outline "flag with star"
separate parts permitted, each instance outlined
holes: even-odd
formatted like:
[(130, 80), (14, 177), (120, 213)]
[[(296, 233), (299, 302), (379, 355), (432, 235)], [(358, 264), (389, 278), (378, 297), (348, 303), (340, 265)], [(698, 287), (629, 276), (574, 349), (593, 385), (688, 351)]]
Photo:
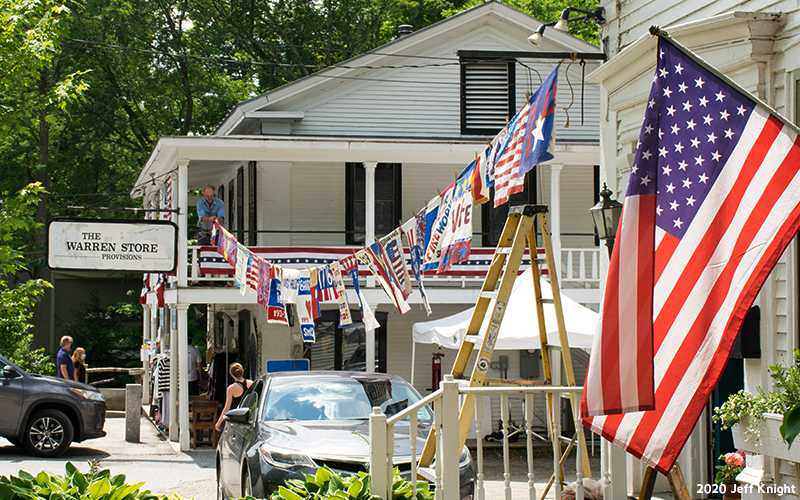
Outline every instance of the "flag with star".
[(530, 98), (529, 117), (526, 124), (526, 132), (523, 137), (522, 151), (519, 168), (518, 177), (521, 178), (536, 165), (554, 159), (555, 139), (554, 131), (556, 96), (557, 78), (560, 65), (557, 65), (548, 77)]
[(797, 130), (767, 106), (682, 47), (660, 35), (656, 70), (633, 163), (605, 290), (598, 332), (593, 346), (581, 407), (583, 423), (662, 473), (669, 472), (695, 426), (723, 370), (744, 319), (764, 281), (800, 226), (800, 152)]

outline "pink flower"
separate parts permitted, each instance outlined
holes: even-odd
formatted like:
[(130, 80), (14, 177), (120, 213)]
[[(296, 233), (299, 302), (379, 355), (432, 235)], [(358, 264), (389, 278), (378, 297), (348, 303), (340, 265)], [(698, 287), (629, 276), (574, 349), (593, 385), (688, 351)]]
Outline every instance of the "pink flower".
[(736, 452), (727, 453), (725, 456), (725, 463), (731, 466), (736, 467), (745, 467), (745, 457), (743, 452), (740, 450)]

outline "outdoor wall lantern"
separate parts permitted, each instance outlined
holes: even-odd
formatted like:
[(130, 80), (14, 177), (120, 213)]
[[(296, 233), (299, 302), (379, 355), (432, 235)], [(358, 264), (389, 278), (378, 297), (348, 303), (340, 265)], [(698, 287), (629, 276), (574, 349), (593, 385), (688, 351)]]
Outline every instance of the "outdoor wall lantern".
[(622, 211), (622, 204), (615, 200), (610, 199), (612, 193), (604, 182), (603, 187), (599, 194), (601, 199), (598, 203), (589, 210), (592, 216), (599, 240), (605, 240), (610, 260), (612, 254), (613, 246), (618, 226)]
[[(569, 32), (568, 23), (575, 21), (583, 21), (585, 25), (589, 20), (594, 20), (598, 25), (606, 23), (604, 18), (605, 10), (603, 7), (598, 7), (591, 11), (584, 10), (573, 7), (567, 7), (562, 12), (558, 21), (546, 23), (542, 24), (528, 39), (529, 43), (535, 46), (539, 46), (546, 27), (552, 26), (556, 29), (565, 32)], [(569, 16), (571, 12), (576, 12), (584, 15), (570, 19)]]

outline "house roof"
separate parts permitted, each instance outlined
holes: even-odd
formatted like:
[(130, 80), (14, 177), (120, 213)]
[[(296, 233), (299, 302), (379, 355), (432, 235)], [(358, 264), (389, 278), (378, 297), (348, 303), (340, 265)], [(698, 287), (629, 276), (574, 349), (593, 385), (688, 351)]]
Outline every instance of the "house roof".
[[(299, 100), (346, 86), (358, 86), (373, 78), (378, 78), (395, 68), (432, 61), (424, 59), (445, 41), (483, 27), (488, 26), (510, 37), (517, 45), (516, 50), (527, 51), (531, 49), (526, 38), (544, 22), (496, 0), (489, 0), (484, 3), (367, 52), (242, 102), (235, 106), (213, 134), (216, 135), (237, 135), (251, 129), (261, 119), (268, 119), (289, 121), (303, 119), (302, 111), (286, 111)], [(547, 31), (539, 51), (601, 53), (599, 48), (567, 33), (553, 29)], [(460, 49), (478, 49), (482, 47), (460, 47)], [(452, 64), (457, 64), (454, 53)]]

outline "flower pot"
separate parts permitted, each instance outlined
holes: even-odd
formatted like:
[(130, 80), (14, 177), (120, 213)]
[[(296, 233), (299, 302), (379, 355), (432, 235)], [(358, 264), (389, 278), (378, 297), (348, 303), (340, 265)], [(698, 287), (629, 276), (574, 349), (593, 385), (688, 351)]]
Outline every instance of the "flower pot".
[(794, 446), (790, 449), (784, 441), (779, 430), (783, 420), (783, 415), (778, 414), (764, 413), (764, 422), (761, 423), (760, 442), (755, 442), (751, 439), (746, 439), (745, 431), (750, 424), (750, 417), (743, 417), (739, 423), (731, 427), (734, 443), (737, 448), (752, 454), (759, 454), (783, 459), (795, 462), (800, 462), (800, 447)]
[(741, 493), (737, 489), (738, 485), (734, 483), (735, 484), (726, 484), (726, 491), (723, 496), (723, 500), (741, 500)]

